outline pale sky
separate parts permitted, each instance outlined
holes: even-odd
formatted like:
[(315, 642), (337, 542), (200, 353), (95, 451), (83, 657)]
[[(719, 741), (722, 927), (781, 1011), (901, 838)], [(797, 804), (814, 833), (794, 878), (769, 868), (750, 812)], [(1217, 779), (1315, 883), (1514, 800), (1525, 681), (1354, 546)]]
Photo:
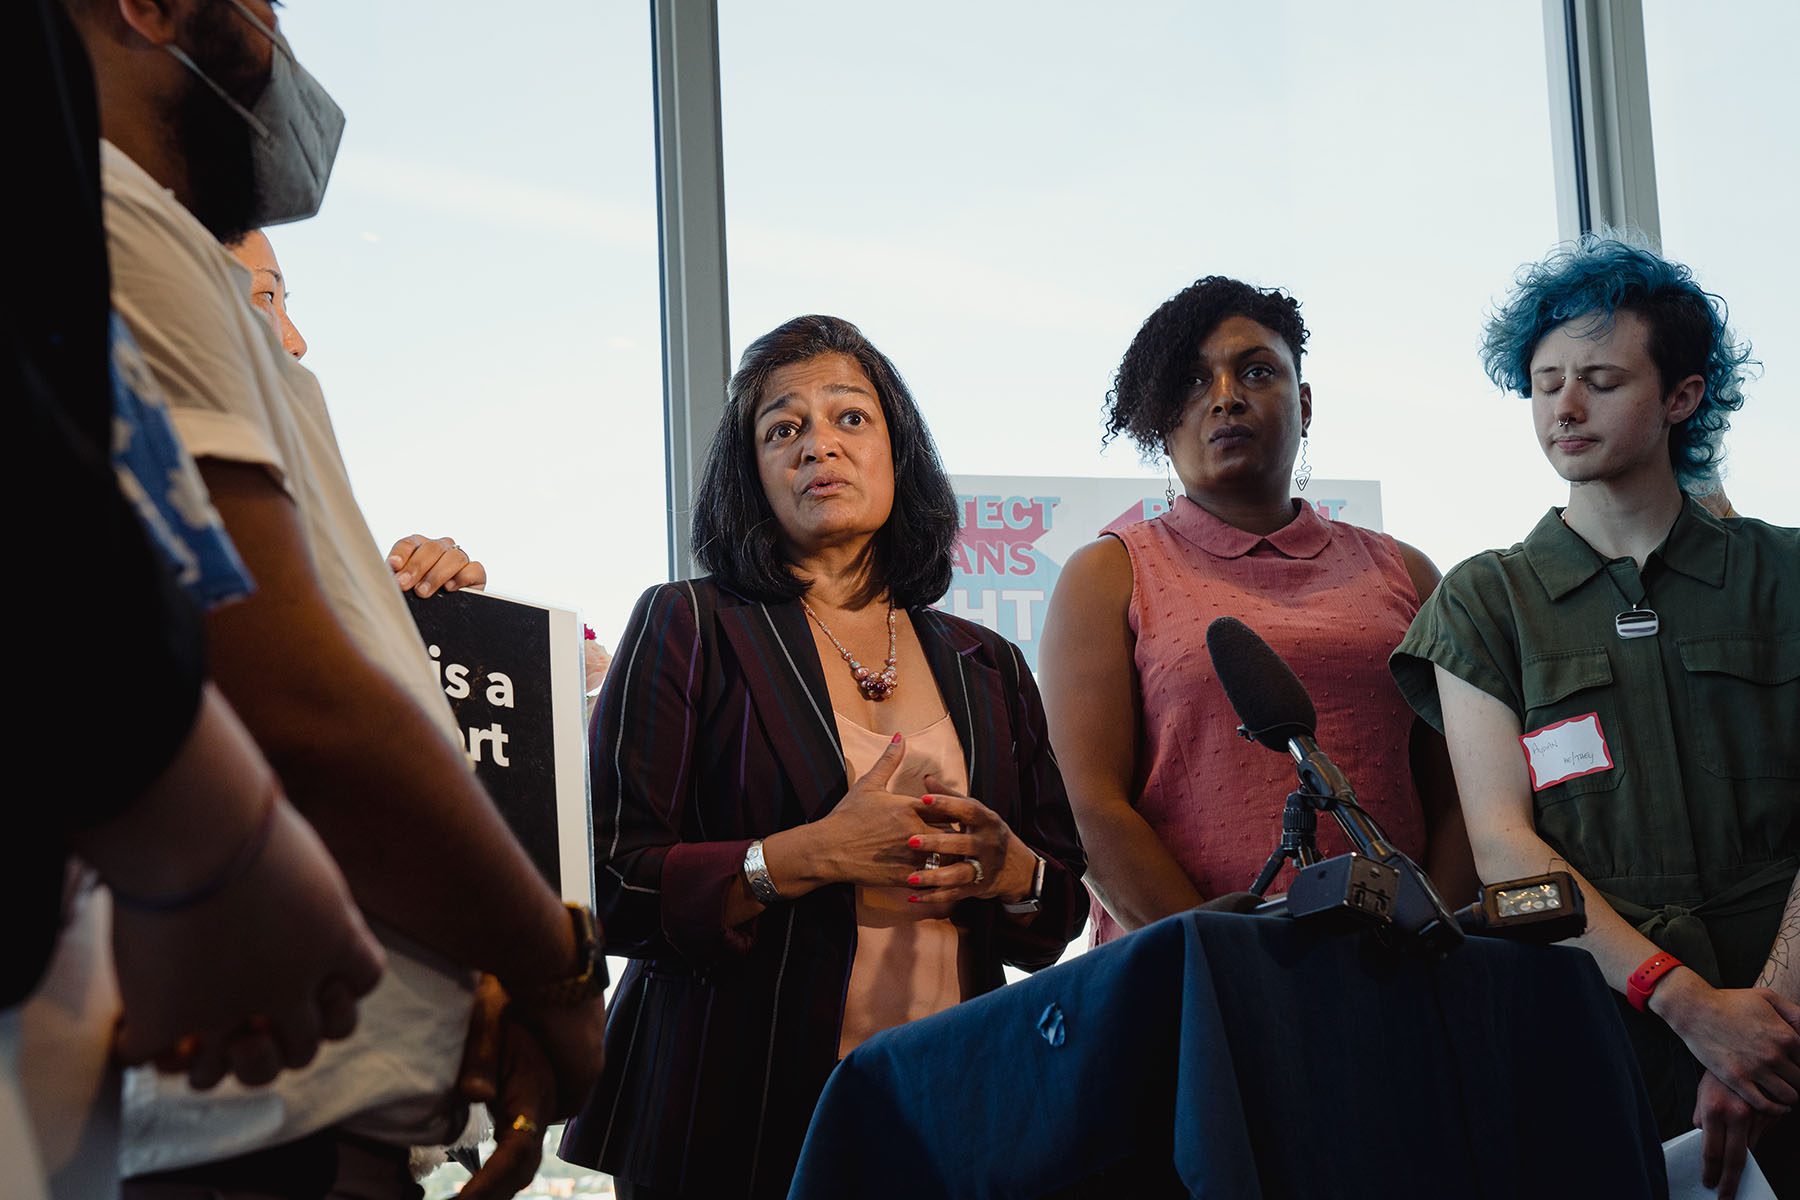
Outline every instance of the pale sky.
[[(721, 0), (732, 351), (789, 316), (819, 310), (855, 320), (907, 375), (953, 473), (1105, 475), (1151, 474), (1125, 445), (1100, 453), (1100, 402), (1135, 328), (1161, 300), (1202, 274), (1226, 273), (1295, 292), (1313, 333), (1303, 370), (1316, 391), (1312, 461), (1321, 477), (1379, 479), (1387, 528), (1448, 567), (1474, 551), (1514, 542), (1565, 492), (1532, 443), (1524, 401), (1495, 393), (1474, 358), (1484, 310), (1502, 295), (1514, 269), (1557, 240), (1540, 2), (1482, 4), (919, 3), (898, 6)], [(322, 215), (272, 232), (364, 508), (383, 543), (408, 532), (450, 533), (488, 563), (495, 588), (578, 609), (613, 644), (637, 593), (667, 576), (648, 4), (567, 0), (507, 10), (460, 0), (389, 0), (379, 5), (290, 4), (281, 15), (296, 52), (346, 109), (349, 129)], [(1788, 480), (1800, 432), (1794, 195), (1799, 178), (1787, 49), (1800, 41), (1800, 16), (1776, 0), (1703, 7), (1647, 0), (1649, 68), (1665, 249), (1721, 294), (1767, 367), (1728, 440), (1727, 489), (1744, 513), (1800, 525), (1800, 494)]]

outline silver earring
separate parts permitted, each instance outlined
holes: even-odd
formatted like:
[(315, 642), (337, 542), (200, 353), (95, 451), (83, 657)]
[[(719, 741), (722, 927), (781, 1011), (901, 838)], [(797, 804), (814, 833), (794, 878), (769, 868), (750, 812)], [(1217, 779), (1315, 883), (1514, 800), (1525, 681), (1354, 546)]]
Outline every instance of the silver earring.
[(1171, 465), (1166, 461), (1165, 472), (1166, 480), (1165, 495), (1168, 509), (1172, 510), (1176, 499), (1176, 495), (1172, 480)]
[(1313, 470), (1308, 459), (1308, 448), (1309, 440), (1307, 435), (1303, 433), (1298, 466), (1294, 474), (1294, 481), (1298, 490), (1304, 492), (1313, 474)]

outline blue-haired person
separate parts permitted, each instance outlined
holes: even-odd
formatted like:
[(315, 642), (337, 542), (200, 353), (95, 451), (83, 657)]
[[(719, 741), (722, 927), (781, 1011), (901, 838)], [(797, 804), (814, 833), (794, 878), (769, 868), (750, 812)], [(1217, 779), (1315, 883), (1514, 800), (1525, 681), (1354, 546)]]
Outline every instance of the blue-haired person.
[(1566, 868), (1581, 878), (1590, 924), (1578, 940), (1616, 991), (1663, 1136), (1703, 1128), (1705, 1174), (1731, 1196), (1749, 1144), (1781, 1195), (1800, 1195), (1800, 1019), (1800, 529), (1708, 513), (1694, 495), (1716, 489), (1722, 436), (1743, 398), (1750, 349), (1726, 327), (1724, 303), (1698, 286), (1689, 269), (1620, 238), (1590, 235), (1525, 269), (1487, 326), (1481, 357), (1495, 384), (1529, 399), (1532, 428), (1549, 463), (1570, 486), (1567, 507), (1551, 509), (1518, 546), (1479, 554), (1452, 571), (1420, 611), (1390, 664), (1414, 709), (1445, 732), (1479, 874), (1488, 882)]

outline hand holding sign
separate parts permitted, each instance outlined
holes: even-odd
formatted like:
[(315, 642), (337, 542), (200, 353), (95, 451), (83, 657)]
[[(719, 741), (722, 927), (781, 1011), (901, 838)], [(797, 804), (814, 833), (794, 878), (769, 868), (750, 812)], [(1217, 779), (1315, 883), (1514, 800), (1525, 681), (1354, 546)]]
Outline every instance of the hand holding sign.
[(418, 597), (426, 598), (441, 590), (451, 592), (464, 588), (480, 589), (487, 584), (487, 574), (482, 563), (473, 559), (450, 537), (430, 539), (416, 533), (400, 539), (391, 549), (387, 562), (394, 572), (397, 585), (403, 590), (411, 589)]

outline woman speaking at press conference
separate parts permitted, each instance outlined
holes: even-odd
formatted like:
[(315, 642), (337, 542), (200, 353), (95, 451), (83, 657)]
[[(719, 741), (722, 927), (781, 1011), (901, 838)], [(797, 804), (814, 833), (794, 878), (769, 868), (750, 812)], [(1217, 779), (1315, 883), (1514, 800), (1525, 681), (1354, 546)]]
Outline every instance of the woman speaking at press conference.
[(836, 1061), (870, 1035), (1001, 986), (1003, 963), (1032, 970), (1054, 963), (1088, 916), (1083, 857), (1034, 684), (1015, 646), (984, 628), (925, 607), (948, 588), (957, 524), (955, 498), (914, 400), (891, 363), (846, 321), (815, 315), (790, 321), (750, 345), (732, 381), (692, 514), (695, 554), (711, 575), (653, 588), (640, 600), (615, 656), (591, 733), (595, 844), (608, 953), (632, 958), (612, 1003), (605, 1075), (564, 1137), (562, 1157), (612, 1173), (624, 1198), (785, 1196), (814, 1105)]

